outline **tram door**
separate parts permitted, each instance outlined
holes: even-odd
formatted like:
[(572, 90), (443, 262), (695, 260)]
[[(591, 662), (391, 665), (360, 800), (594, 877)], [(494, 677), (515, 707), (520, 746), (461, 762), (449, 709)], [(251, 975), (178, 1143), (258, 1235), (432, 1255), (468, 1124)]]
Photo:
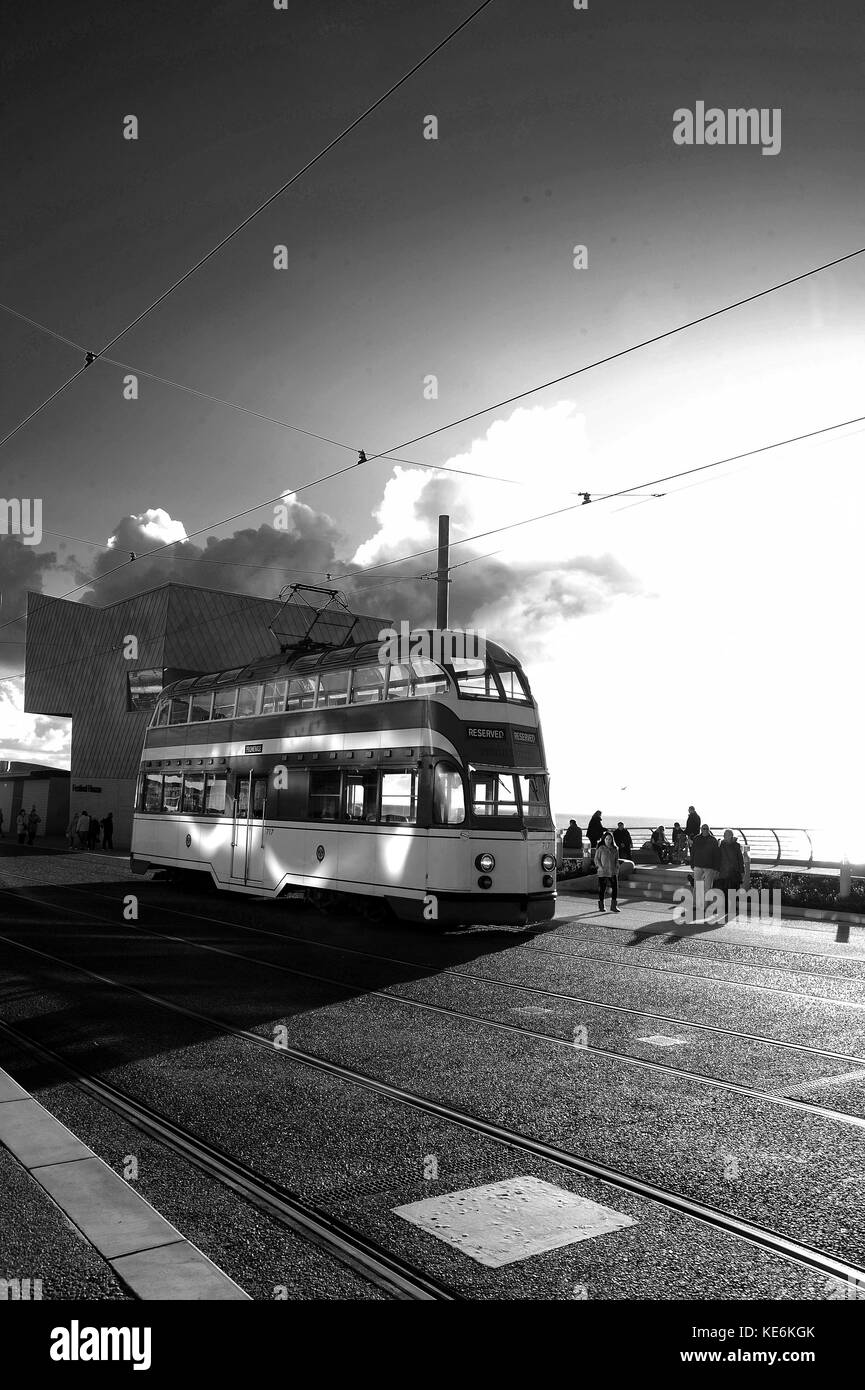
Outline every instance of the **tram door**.
[(238, 779), (234, 804), (234, 816), (232, 846), (231, 876), (232, 882), (260, 884), (263, 880), (264, 874), (265, 821), (267, 806), (267, 777), (250, 774), (242, 779)]

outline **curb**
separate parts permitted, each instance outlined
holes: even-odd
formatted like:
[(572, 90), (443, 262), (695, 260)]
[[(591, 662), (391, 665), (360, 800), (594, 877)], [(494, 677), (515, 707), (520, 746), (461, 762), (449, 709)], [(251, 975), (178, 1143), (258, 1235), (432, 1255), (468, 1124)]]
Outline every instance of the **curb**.
[(144, 1300), (251, 1300), (248, 1294), (158, 1212), (154, 1207), (16, 1082), (8, 1073), (0, 1069), (0, 1144), (5, 1146), (137, 1298)]

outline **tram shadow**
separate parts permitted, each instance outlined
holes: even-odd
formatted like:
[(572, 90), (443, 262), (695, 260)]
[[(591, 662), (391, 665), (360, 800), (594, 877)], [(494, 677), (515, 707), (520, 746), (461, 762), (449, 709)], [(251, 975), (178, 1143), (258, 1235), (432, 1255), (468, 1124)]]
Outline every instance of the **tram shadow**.
[[(471, 1018), (474, 1007), (466, 981), (447, 978), (448, 991), (423, 989), (424, 983), (456, 973), (487, 975), (484, 960), (523, 946), (556, 924), (440, 928), (359, 914), (355, 907), (318, 910), (298, 896), (271, 901), (221, 893), (204, 883), (191, 886), (134, 877), (110, 882), (93, 877), (92, 881), (34, 886), (6, 897), (0, 935), (0, 1017), (83, 1073), (123, 1085), (131, 1067), (171, 1053), (198, 1084), (237, 1072), (238, 1035), (251, 1033), (274, 1048), (348, 1060), (360, 1037), (367, 1047), (404, 1037), (408, 1046), (420, 1023), (434, 1029), (438, 1012)], [(65, 1080), (56, 1063), (28, 1059), (25, 1080), (20, 1057), (15, 1075), (30, 1090), (45, 1090)]]

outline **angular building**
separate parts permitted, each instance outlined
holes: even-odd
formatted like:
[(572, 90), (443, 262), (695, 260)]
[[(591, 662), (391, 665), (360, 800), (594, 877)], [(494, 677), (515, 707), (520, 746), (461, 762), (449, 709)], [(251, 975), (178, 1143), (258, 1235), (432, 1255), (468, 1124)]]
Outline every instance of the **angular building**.
[[(70, 811), (85, 811), (100, 818), (113, 811), (115, 849), (129, 847), (135, 786), (144, 734), (156, 698), (164, 685), (182, 676), (246, 665), (256, 657), (281, 650), (279, 616), (286, 611), (281, 601), (169, 582), (104, 608), (28, 593), (24, 707), (26, 712), (72, 719)], [(357, 637), (368, 640), (372, 629), (388, 620), (354, 619), (362, 625)], [(342, 639), (350, 629), (352, 615), (346, 615)], [(331, 635), (340, 641), (338, 622)]]

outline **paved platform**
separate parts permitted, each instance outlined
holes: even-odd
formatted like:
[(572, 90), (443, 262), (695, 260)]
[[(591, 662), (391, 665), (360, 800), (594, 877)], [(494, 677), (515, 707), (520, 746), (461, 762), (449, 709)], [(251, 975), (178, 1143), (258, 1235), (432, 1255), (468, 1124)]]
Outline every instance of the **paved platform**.
[[(69, 1220), (130, 1294), (139, 1299), (182, 1300), (246, 1300), (249, 1296), (89, 1148), (4, 1071), (0, 1070), (0, 1153), (7, 1152)], [(36, 1249), (18, 1252), (18, 1263), (33, 1271), (40, 1261)], [(37, 1201), (37, 1229), (47, 1220), (49, 1208)], [(7, 1281), (38, 1277), (4, 1270), (0, 1276)], [(104, 1281), (99, 1280), (91, 1296), (105, 1297)]]

